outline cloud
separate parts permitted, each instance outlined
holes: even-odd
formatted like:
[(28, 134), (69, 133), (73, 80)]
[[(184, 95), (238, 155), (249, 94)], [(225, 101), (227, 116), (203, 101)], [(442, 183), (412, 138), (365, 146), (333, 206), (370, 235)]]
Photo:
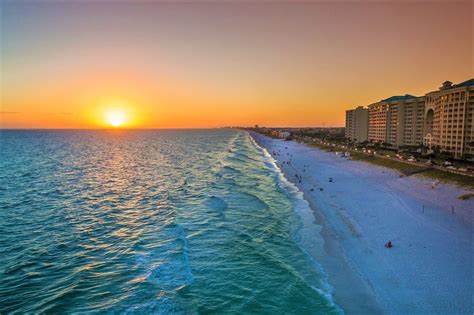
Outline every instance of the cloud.
[(4, 115), (15, 114), (19, 114), (19, 112), (5, 111), (0, 111), (0, 115)]

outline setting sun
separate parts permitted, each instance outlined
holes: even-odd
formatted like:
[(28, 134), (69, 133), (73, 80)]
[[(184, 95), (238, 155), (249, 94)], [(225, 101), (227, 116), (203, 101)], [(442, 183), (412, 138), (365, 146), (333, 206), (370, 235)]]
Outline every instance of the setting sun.
[(0, 314), (16, 313), (211, 313), (248, 314), (259, 313), (452, 314), (474, 314), (473, 238), (474, 226), (474, 0), (400, 1), (395, 0), (227, 1), (0, 0)]
[(111, 125), (114, 127), (118, 127), (122, 126), (125, 122), (127, 117), (126, 116), (124, 112), (120, 110), (114, 110), (106, 113), (106, 121)]
[(142, 118), (143, 114), (140, 109), (141, 103), (135, 100), (129, 100), (124, 97), (113, 98), (96, 96), (94, 101), (92, 98), (89, 102), (89, 109), (85, 114), (85, 119), (89, 121), (91, 125), (101, 128), (134, 128), (142, 126), (144, 122)]

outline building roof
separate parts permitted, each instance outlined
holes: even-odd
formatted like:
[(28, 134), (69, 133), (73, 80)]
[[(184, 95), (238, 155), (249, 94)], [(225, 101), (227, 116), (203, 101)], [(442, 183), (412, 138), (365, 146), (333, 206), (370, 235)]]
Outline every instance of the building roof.
[[(445, 81), (441, 87), (440, 86), (439, 91), (449, 90), (452, 89), (456, 88), (465, 87), (474, 86), (474, 79), (469, 79), (469, 80), (462, 82), (458, 84), (454, 84), (450, 81)], [(439, 92), (437, 91), (432, 91), (434, 92), (430, 92), (428, 93)]]
[(473, 86), (474, 84), (474, 78), (472, 79), (470, 79), (461, 83), (453, 85), (453, 89), (455, 87), (462, 87)]
[(399, 96), (393, 96), (386, 99), (380, 100), (383, 102), (388, 102), (395, 101), (406, 100), (416, 98), (418, 97), (412, 95), (406, 94), (405, 95)]

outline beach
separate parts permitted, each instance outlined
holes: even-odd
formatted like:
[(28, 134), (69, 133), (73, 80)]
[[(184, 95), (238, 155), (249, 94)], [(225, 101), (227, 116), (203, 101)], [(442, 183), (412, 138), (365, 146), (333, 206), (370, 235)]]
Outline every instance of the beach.
[[(251, 132), (253, 139), (271, 155), (288, 180), (298, 187), (313, 210), (312, 224), (314, 228), (304, 225), (305, 229), (301, 234), (306, 251), (317, 260), (327, 274), (335, 302), (347, 313), (432, 314), (471, 314), (473, 310), (472, 294), (473, 290), (473, 220), (474, 200), (460, 200), (459, 196), (468, 192), (462, 188), (442, 183), (433, 184), (433, 180), (423, 178), (419, 176), (401, 177), (396, 171), (340, 157), (335, 154), (294, 142), (275, 139)], [(324, 253), (311, 246), (312, 233), (318, 233), (324, 238)], [(389, 241), (393, 243), (392, 249), (383, 246)]]

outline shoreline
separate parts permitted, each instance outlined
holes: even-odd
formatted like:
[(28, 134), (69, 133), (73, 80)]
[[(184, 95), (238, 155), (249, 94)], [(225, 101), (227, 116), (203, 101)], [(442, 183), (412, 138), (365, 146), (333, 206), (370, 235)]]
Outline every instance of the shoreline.
[[(310, 253), (326, 272), (329, 284), (334, 288), (333, 296), (336, 304), (348, 313), (472, 313), (472, 270), (471, 266), (472, 236), (472, 211), (474, 204), (473, 200), (458, 200), (457, 196), (462, 193), (463, 188), (441, 183), (435, 190), (431, 189), (431, 182), (427, 179), (411, 177), (401, 178), (392, 170), (360, 162), (346, 160), (316, 148), (293, 142), (286, 142), (250, 132), (250, 136), (272, 156), (281, 171), (303, 194), (314, 213), (314, 221), (323, 228), (319, 233), (324, 240), (324, 253), (314, 251)], [(394, 242), (394, 248), (388, 249), (382, 245), (389, 239)], [(449, 212), (451, 203), (455, 213)], [(332, 176), (334, 181), (327, 181)]]
[[(306, 244), (304, 250), (323, 270), (326, 275), (326, 280), (331, 290), (327, 293), (331, 295), (331, 299), (344, 313), (355, 314), (381, 313), (382, 310), (375, 299), (373, 291), (353, 268), (337, 242), (330, 236), (335, 234), (322, 214), (316, 211), (317, 207), (312, 199), (308, 195), (305, 190), (300, 189), (285, 170), (278, 163), (279, 161), (269, 152), (267, 148), (251, 135), (250, 137), (258, 147), (265, 151), (272, 160), (274, 165), (282, 176), (301, 193), (302, 197), (307, 203), (312, 215), (310, 226), (314, 224), (320, 227), (319, 233), (324, 243), (321, 248), (313, 248), (314, 244)], [(335, 287), (339, 287), (349, 284), (350, 290), (339, 290), (335, 291)], [(358, 299), (356, 304), (352, 301), (348, 303), (355, 294)], [(310, 233), (317, 232), (312, 226)], [(315, 236), (308, 235), (309, 240)], [(301, 220), (305, 220), (299, 213)]]

